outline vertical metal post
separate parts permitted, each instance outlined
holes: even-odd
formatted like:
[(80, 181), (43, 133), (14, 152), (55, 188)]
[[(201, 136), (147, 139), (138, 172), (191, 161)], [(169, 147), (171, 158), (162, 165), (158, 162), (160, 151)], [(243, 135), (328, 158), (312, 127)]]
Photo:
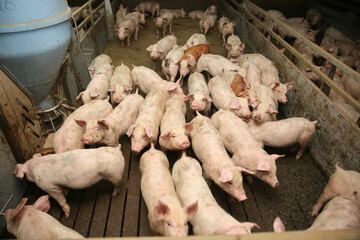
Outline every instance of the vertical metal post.
[(112, 8), (110, 2), (110, 0), (105, 0), (105, 5), (106, 15), (108, 31), (108, 40), (116, 40), (115, 25), (114, 14), (113, 16)]

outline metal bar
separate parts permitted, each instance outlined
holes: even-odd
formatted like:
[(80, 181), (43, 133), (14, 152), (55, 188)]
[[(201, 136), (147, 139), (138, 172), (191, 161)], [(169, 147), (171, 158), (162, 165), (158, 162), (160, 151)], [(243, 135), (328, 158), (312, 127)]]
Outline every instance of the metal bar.
[(3, 216), (6, 214), (3, 212), (6, 207), (10, 201), (12, 199), (13, 195), (12, 193), (2, 192), (0, 190), (0, 194), (8, 195), (10, 196), (7, 201), (3, 207), (0, 212), (0, 215)]
[[(360, 74), (340, 61), (336, 58), (325, 51), (320, 47), (309, 40), (303, 36), (286, 24), (285, 23), (270, 15), (265, 11), (250, 1), (248, 0), (244, 0), (244, 2), (252, 7), (256, 10), (263, 14), (267, 17), (269, 18), (294, 36), (298, 39), (299, 39), (306, 45), (312, 49), (316, 52), (322, 55), (325, 59), (329, 61), (337, 67), (344, 71), (347, 74), (358, 82), (360, 83)], [(233, 0), (229, 0), (237, 6), (241, 7), (242, 8), (243, 7)]]
[[(244, 8), (233, 0), (229, 0), (238, 6), (258, 24), (262, 27), (278, 41), (288, 50), (295, 56), (302, 61), (327, 84), (332, 89), (338, 94), (350, 105), (356, 110), (360, 112), (360, 103), (354, 99), (354, 98), (341, 88), (334, 84), (332, 80), (330, 79), (322, 72), (306, 59), (296, 50), (283, 39), (274, 32), (268, 28), (265, 24), (258, 19), (246, 9)], [(244, 1), (248, 2), (247, 0)]]
[(89, 1), (85, 3), (78, 9), (72, 14), (72, 16), (76, 16), (78, 14), (88, 6), (88, 4), (90, 4), (94, 2), (96, 0), (89, 0)]
[(91, 25), (94, 25), (94, 21), (93, 14), (95, 13), (93, 13), (91, 4), (89, 4), (89, 11), (90, 15)]

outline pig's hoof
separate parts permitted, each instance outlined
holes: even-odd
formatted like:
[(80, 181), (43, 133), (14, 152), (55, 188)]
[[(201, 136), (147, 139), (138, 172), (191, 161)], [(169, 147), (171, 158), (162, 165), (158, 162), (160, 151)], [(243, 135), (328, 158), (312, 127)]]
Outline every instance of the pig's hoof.
[(317, 206), (315, 205), (312, 209), (311, 216), (313, 217), (317, 216), (319, 210)]

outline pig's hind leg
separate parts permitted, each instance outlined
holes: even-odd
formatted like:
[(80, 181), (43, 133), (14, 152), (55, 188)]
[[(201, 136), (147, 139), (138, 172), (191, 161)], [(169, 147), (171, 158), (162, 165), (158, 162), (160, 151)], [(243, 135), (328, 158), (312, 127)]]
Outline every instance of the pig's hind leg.
[(318, 200), (316, 204), (312, 207), (312, 211), (311, 215), (312, 217), (316, 216), (323, 205), (325, 203), (331, 199), (337, 196), (338, 194), (333, 192), (327, 185), (324, 190), (324, 191)]
[(70, 212), (70, 206), (67, 204), (66, 199), (63, 192), (59, 191), (61, 192), (49, 192), (49, 195), (55, 199), (59, 204), (62, 208), (64, 212), (65, 216), (65, 218), (69, 218)]

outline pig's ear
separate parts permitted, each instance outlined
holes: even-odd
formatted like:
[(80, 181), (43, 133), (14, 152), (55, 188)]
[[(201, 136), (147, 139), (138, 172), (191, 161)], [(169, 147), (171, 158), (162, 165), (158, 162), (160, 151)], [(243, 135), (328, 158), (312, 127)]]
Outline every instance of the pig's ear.
[(127, 135), (129, 138), (132, 134), (135, 127), (134, 123), (133, 125), (130, 126), (126, 134), (127, 134)]
[(236, 169), (241, 173), (247, 174), (249, 175), (253, 175), (256, 173), (254, 172), (253, 172), (242, 167), (237, 166)]
[(160, 53), (164, 52), (164, 49), (160, 46), (158, 46), (158, 50)]
[(86, 127), (87, 121), (85, 120), (78, 120), (74, 119), (74, 120), (77, 124), (78, 125), (82, 128), (85, 129)]
[(167, 23), (168, 19), (167, 18), (163, 18), (163, 22), (166, 23)]
[(150, 52), (152, 51), (153, 45), (150, 45), (146, 50)]
[(118, 31), (119, 31), (119, 26), (115, 25), (115, 30)]
[(163, 219), (165, 215), (169, 213), (170, 211), (169, 206), (164, 203), (160, 200), (158, 200), (156, 205), (153, 210), (153, 213), (156, 219), (159, 220)]
[(269, 108), (268, 112), (271, 114), (278, 114), (279, 113), (277, 109), (271, 104), (269, 104)]
[(231, 49), (231, 44), (228, 44), (228, 42), (225, 46), (226, 49), (229, 50)]
[(153, 21), (156, 22), (157, 21), (157, 17), (153, 18)]
[(169, 86), (167, 90), (169, 92), (176, 90), (178, 86), (178, 84), (173, 84)]
[(255, 110), (261, 102), (260, 100), (256, 100), (251, 102), (251, 105)]
[(34, 204), (34, 207), (39, 210), (44, 212), (48, 212), (50, 208), (49, 196), (47, 195), (45, 195), (43, 196), (38, 199), (37, 200)]
[(245, 47), (245, 44), (243, 43), (241, 43), (239, 47), (241, 51), (243, 51)]
[(193, 100), (194, 99), (193, 95), (195, 94), (192, 93), (184, 97), (184, 101)]
[(76, 101), (77, 100), (82, 96), (84, 92), (80, 92), (78, 96), (76, 97)]
[(285, 228), (283, 223), (281, 219), (279, 218), (281, 217), (276, 217), (276, 219), (274, 221), (273, 226), (274, 232), (285, 232)]
[(98, 97), (100, 94), (97, 92), (91, 91), (90, 94), (89, 94), (92, 99)]
[(256, 223), (248, 222), (243, 223), (245, 224), (246, 228), (251, 230), (254, 226), (255, 227), (259, 229), (260, 229), (260, 225), (259, 227)]
[(236, 26), (236, 21), (234, 20), (231, 22), (233, 26)]
[(192, 131), (194, 122), (188, 122), (190, 123), (186, 123), (185, 126), (184, 126), (187, 133), (187, 134), (191, 134), (189, 133)]
[(205, 94), (205, 97), (208, 102), (213, 102), (213, 101), (209, 95), (207, 94)]
[(124, 89), (128, 92), (132, 91), (132, 87), (126, 86), (128, 85), (123, 85)]
[(153, 136), (153, 134), (151, 129), (147, 126), (145, 128), (145, 132), (148, 138), (154, 137)]
[(285, 84), (285, 85), (287, 89), (288, 90), (289, 90), (293, 87), (294, 83), (289, 83)]
[(273, 90), (281, 84), (278, 82), (274, 82), (276, 83), (271, 84), (271, 86), (270, 86), (272, 90)]
[(311, 72), (311, 69), (307, 67), (308, 68), (305, 68), (306, 73), (307, 72)]
[(277, 159), (285, 156), (284, 154), (282, 155), (274, 154), (269, 155), (271, 156), (271, 157), (274, 161), (277, 160)]
[(195, 202), (190, 205), (186, 207), (185, 212), (187, 214), (188, 218), (188, 220), (191, 220), (196, 214), (198, 210), (198, 201)]
[(106, 121), (107, 120), (101, 119), (103, 120), (98, 120), (97, 123), (100, 127), (104, 129), (109, 130), (109, 126)]
[(20, 202), (17, 206), (12, 215), (13, 221), (15, 221), (20, 218), (22, 214), (21, 214), (23, 209), (25, 205), (28, 200), (28, 198), (22, 198)]
[(28, 169), (26, 164), (16, 164), (14, 171), (14, 173), (18, 179), (19, 177), (21, 180), (24, 176), (24, 174), (28, 172)]
[(235, 110), (241, 109), (240, 108), (240, 104), (239, 104), (237, 100), (236, 102), (236, 98), (230, 105), (230, 109)]
[(224, 21), (223, 26), (226, 26), (227, 24), (227, 22), (225, 22)]
[(223, 168), (222, 168), (220, 173), (219, 180), (220, 182), (224, 183), (231, 182), (233, 179), (233, 174), (231, 170), (227, 167)]
[(161, 136), (159, 137), (164, 140), (168, 140), (170, 136), (170, 131), (167, 131), (166, 133)]
[(109, 87), (108, 91), (111, 92), (115, 92), (115, 86), (113, 85)]

